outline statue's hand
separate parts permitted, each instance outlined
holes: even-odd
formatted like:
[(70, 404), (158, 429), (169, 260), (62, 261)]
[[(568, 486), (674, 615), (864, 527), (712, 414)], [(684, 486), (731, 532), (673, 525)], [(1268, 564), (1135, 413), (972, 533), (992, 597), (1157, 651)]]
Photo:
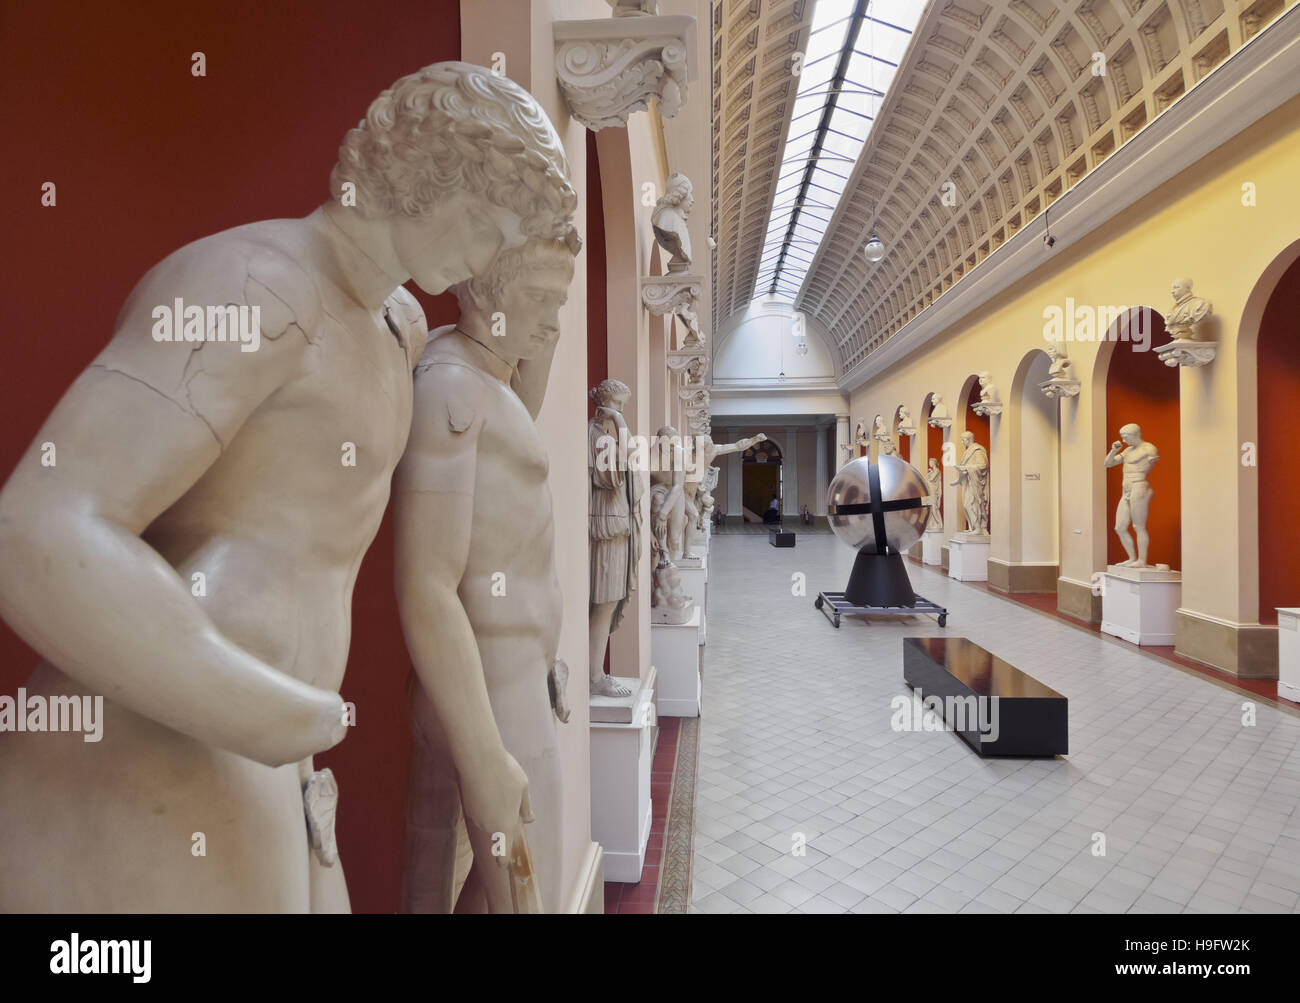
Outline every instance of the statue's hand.
[(1124, 445), (1122, 441), (1114, 441), (1111, 445), (1110, 449), (1112, 454), (1116, 453), (1123, 449)]
[(502, 747), (496, 757), (473, 775), (462, 778), (461, 789), (462, 802), (467, 824), (490, 836), (494, 859), (480, 862), (484, 866), (494, 864), (503, 868), (508, 866), (516, 844), (523, 834), (523, 824), (533, 820), (529, 797), (527, 776), (514, 757)]
[(752, 438), (754, 442), (759, 442), (766, 441), (768, 437), (767, 437), (765, 433), (760, 432)]

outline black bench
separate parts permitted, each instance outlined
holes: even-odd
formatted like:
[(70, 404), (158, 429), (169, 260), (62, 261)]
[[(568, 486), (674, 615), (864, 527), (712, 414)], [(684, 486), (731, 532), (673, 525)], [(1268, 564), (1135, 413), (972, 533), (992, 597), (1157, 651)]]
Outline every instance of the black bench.
[(903, 638), (904, 680), (928, 704), (931, 696), (941, 701), (945, 720), (980, 756), (1048, 757), (1068, 754), (1068, 699), (964, 637)]
[(775, 547), (786, 548), (793, 548), (795, 545), (795, 533), (790, 531), (784, 531), (774, 528), (769, 531), (769, 544)]

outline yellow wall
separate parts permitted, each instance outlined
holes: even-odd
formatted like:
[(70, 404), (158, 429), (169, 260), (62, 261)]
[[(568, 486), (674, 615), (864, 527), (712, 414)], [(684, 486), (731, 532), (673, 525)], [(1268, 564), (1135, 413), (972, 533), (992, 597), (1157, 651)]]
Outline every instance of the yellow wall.
[[(940, 392), (954, 415), (953, 440), (961, 433), (960, 392), (968, 375), (988, 369), (1007, 404), (1004, 415), (992, 423), (992, 558), (1010, 562), (1016, 526), (1011, 525), (1009, 455), (1019, 415), (1011, 384), (1021, 362), (1032, 349), (1045, 347), (1043, 309), (1071, 297), (1078, 303), (1152, 307), (1164, 314), (1171, 310), (1170, 283), (1179, 276), (1194, 279), (1196, 294), (1214, 302), (1218, 358), (1206, 368), (1181, 370), (1183, 609), (1230, 624), (1257, 622), (1254, 468), (1240, 465), (1240, 444), (1254, 428), (1253, 374), (1243, 373), (1244, 392), (1238, 385), (1238, 333), (1249, 297), (1267, 268), (1300, 234), (1300, 99), (1293, 99), (1199, 161), (1082, 241), (1054, 254), (1045, 248), (1043, 267), (850, 395), (853, 417), (889, 413), (902, 402), (919, 418), (926, 394)], [(1061, 575), (1083, 584), (1104, 567), (1112, 514), (1105, 510), (1105, 475), (1101, 462), (1115, 429), (1105, 429), (1105, 386), (1093, 380), (1099, 352), (1098, 342), (1072, 342), (1067, 346), (1083, 388), (1078, 398), (1061, 402)], [(1257, 206), (1243, 206), (1243, 184), (1255, 185)], [(924, 436), (917, 436), (913, 460), (924, 462)]]

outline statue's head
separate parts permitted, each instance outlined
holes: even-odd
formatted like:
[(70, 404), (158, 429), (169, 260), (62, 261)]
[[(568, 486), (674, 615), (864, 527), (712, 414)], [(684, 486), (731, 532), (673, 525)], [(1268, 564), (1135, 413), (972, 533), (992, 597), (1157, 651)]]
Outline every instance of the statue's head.
[(560, 139), (539, 103), (519, 85), (484, 68), (461, 62), (441, 62), (401, 78), (372, 102), (363, 120), (345, 136), (329, 184), (336, 203), (343, 203), (344, 184), (355, 185), (355, 209), (363, 218), (391, 220), (393, 248), (402, 264), (424, 291), (438, 293), (485, 270), (498, 253), (533, 238), (574, 242), (571, 218), (578, 202)]
[(1192, 286), (1192, 280), (1183, 278), (1173, 280), (1171, 291), (1172, 296), (1176, 302), (1191, 294)]
[(990, 380), (990, 375), (988, 371), (981, 371), (978, 375), (978, 379), (981, 387), (987, 386)]
[(559, 336), (559, 311), (567, 301), (568, 289), (574, 275), (574, 255), (564, 242), (547, 239), (534, 239), (522, 246), (509, 249), (497, 256), (483, 273), (453, 287), (461, 308), (463, 325), (504, 358), (532, 359), (550, 348)]
[(974, 441), (974, 436), (972, 432), (968, 431), (964, 431), (961, 435), (960, 440), (964, 447), (970, 447)]
[(656, 201), (656, 208), (676, 208), (684, 213), (689, 213), (694, 203), (692, 182), (684, 174), (674, 173), (668, 177), (665, 193)]
[(589, 397), (596, 406), (610, 408), (621, 413), (630, 397), (630, 388), (618, 379), (608, 378), (589, 391)]
[(928, 459), (928, 469), (932, 470), (937, 469), (939, 465), (937, 459), (932, 457)]
[(1119, 429), (1119, 434), (1122, 441), (1131, 446), (1141, 442), (1141, 429), (1136, 423), (1130, 423), (1123, 426)]

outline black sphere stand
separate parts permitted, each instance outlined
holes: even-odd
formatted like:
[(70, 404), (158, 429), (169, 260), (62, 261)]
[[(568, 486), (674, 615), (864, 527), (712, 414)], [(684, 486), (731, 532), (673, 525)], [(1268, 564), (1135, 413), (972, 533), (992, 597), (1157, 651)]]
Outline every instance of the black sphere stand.
[(925, 502), (917, 497), (885, 502), (882, 497), (878, 465), (873, 461), (869, 466), (870, 502), (831, 507), (830, 516), (870, 514), (872, 518), (875, 548), (874, 553), (859, 549), (847, 587), (844, 592), (820, 592), (814, 606), (823, 612), (838, 629), (842, 613), (876, 614), (922, 612), (937, 614), (939, 626), (946, 626), (947, 610), (915, 594), (911, 586), (902, 554), (888, 546), (884, 518), (885, 512), (922, 507)]

